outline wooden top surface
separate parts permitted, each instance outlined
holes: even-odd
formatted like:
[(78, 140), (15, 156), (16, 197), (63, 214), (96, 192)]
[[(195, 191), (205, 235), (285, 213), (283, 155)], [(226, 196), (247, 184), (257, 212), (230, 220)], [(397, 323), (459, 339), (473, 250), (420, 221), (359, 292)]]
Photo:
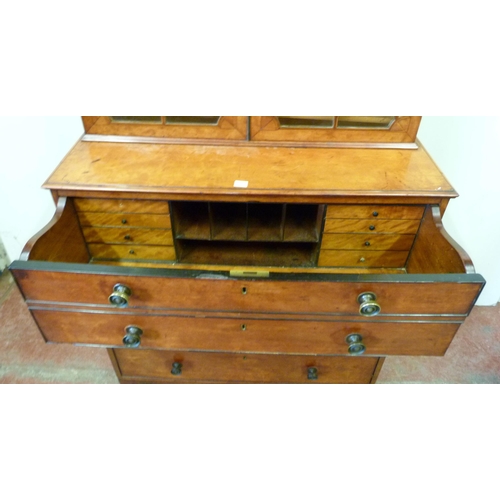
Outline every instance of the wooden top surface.
[[(426, 196), (448, 198), (458, 195), (423, 148), (416, 150), (378, 149), (348, 149), (216, 146), (79, 142), (61, 163), (44, 185), (45, 188), (61, 190), (143, 192), (167, 194), (226, 195), (266, 196), (286, 195), (306, 197), (323, 196), (372, 196), (385, 195), (419, 197)], [(248, 188), (234, 187), (236, 181), (248, 181)]]

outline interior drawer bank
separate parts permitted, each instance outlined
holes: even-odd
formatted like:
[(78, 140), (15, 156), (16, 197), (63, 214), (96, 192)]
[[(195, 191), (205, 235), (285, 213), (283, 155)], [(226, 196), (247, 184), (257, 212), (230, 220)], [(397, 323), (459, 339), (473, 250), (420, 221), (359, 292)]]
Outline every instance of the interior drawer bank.
[(60, 198), (54, 219), (27, 243), (20, 260), (10, 266), (29, 306), (72, 304), (76, 307), (91, 306), (99, 309), (132, 310), (154, 310), (247, 313), (305, 315), (349, 315), (358, 317), (417, 315), (445, 315), (466, 317), (485, 283), (481, 275), (476, 274), (468, 256), (451, 239), (442, 228), (439, 206), (427, 206), (403, 273), (355, 274), (356, 268), (344, 270), (344, 274), (335, 273), (335, 268), (306, 270), (273, 272), (273, 267), (269, 268), (269, 276), (264, 278), (234, 277), (227, 271), (212, 271), (205, 269), (180, 269), (174, 261), (158, 267), (152, 262), (149, 267), (112, 265), (101, 265), (94, 263), (83, 235), (72, 199)]

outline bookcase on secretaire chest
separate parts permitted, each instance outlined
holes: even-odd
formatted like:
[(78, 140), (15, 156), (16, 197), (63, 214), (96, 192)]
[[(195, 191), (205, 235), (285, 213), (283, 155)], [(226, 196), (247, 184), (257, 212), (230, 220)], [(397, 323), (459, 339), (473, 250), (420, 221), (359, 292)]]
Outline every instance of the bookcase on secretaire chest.
[(420, 117), (349, 117), (317, 116), (219, 117), (82, 117), (86, 132), (46, 182), (58, 206), (53, 221), (28, 242), (19, 260), (10, 267), (45, 341), (107, 347), (120, 382), (374, 383), (386, 355), (443, 356), (485, 284), (466, 254), (446, 233), (440, 220), (450, 199), (458, 195), (416, 139)]

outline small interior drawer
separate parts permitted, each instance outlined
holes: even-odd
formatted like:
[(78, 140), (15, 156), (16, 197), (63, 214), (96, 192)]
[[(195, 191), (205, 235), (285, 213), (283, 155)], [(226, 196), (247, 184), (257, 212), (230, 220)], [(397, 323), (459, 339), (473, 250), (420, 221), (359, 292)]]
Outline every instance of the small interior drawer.
[(127, 199), (111, 199), (89, 198), (75, 198), (74, 201), (77, 212), (98, 212), (121, 213), (163, 214), (168, 215), (170, 212), (168, 202), (164, 201), (133, 200)]
[(379, 358), (355, 358), (312, 356), (282, 356), (247, 354), (202, 353), (178, 351), (174, 352), (145, 350), (141, 351), (114, 350), (119, 369), (123, 377), (138, 377), (163, 379), (168, 382), (196, 381), (217, 382), (278, 383), (371, 383)]
[(411, 234), (416, 234), (419, 228), (420, 220), (403, 220), (379, 219), (375, 220), (365, 219), (349, 219), (325, 219), (324, 233), (388, 233)]
[(157, 229), (98, 227), (83, 227), (82, 230), (87, 243), (117, 243), (128, 244), (135, 243), (151, 245), (165, 245), (174, 246), (171, 229)]
[(408, 251), (394, 251), (344, 250), (322, 250), (319, 255), (318, 266), (333, 267), (381, 267), (400, 268), (404, 267), (408, 257)]
[(424, 206), (383, 205), (328, 205), (326, 215), (327, 218), (338, 218), (342, 219), (347, 218), (374, 219), (421, 219), (424, 212)]
[(160, 228), (170, 228), (171, 226), (170, 216), (162, 214), (140, 214), (118, 213), (118, 214), (103, 212), (79, 212), (80, 225), (85, 226), (99, 226), (122, 227), (137, 227)]
[(338, 250), (354, 250), (375, 251), (379, 250), (406, 251), (410, 250), (414, 240), (414, 236), (405, 234), (345, 234), (339, 233), (335, 234), (330, 233), (323, 235), (321, 249)]
[(96, 259), (104, 259), (108, 260), (119, 259), (134, 259), (166, 261), (175, 261), (176, 257), (174, 246), (137, 245), (122, 245), (100, 244), (89, 244), (88, 249), (92, 257)]

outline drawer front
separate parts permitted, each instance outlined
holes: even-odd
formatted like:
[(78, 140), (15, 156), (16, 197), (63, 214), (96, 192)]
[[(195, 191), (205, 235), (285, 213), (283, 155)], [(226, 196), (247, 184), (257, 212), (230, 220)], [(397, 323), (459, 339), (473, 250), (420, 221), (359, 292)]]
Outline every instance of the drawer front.
[(329, 205), (327, 208), (326, 218), (337, 218), (382, 219), (421, 219), (424, 212), (424, 207), (417, 206), (379, 205)]
[(80, 212), (79, 217), (81, 226), (97, 226), (120, 227), (137, 227), (160, 228), (171, 228), (170, 215), (154, 214), (138, 214), (120, 213), (116, 214), (112, 213), (90, 212)]
[(79, 212), (105, 212), (128, 213), (161, 214), (169, 215), (169, 206), (168, 202), (160, 201), (135, 200), (119, 199), (105, 199), (83, 198), (74, 198), (75, 209)]
[(87, 243), (125, 243), (123, 244), (138, 243), (152, 245), (165, 245), (174, 246), (172, 235), (171, 229), (149, 229), (127, 228), (88, 227), (83, 227), (82, 230)]
[(324, 233), (387, 233), (410, 234), (416, 234), (420, 224), (420, 220), (399, 220), (379, 219), (375, 220), (363, 219), (325, 219)]
[(267, 320), (242, 318), (237, 319), (119, 314), (100, 314), (34, 309), (32, 313), (46, 339), (50, 342), (124, 347), (124, 340), (129, 327), (140, 327), (140, 348), (196, 350), (203, 351), (248, 352), (283, 354), (316, 354), (349, 355), (349, 335), (356, 334), (361, 336), (360, 342), (365, 348), (364, 355), (444, 355), (460, 323), (357, 322), (333, 321)]
[(331, 267), (383, 267), (400, 268), (404, 266), (408, 256), (408, 252), (388, 251), (376, 251), (324, 250), (322, 249), (318, 261), (318, 266)]
[[(164, 379), (171, 382), (194, 381), (269, 383), (370, 383), (378, 361), (378, 358), (353, 358), (310, 356), (278, 356), (249, 354), (243, 355), (215, 353), (197, 353), (181, 352), (116, 350), (115, 355), (123, 377), (140, 377)], [(318, 378), (309, 378), (311, 372)]]
[(403, 251), (409, 252), (414, 240), (414, 235), (398, 234), (391, 235), (387, 234), (323, 234), (321, 249), (338, 250), (352, 250), (375, 251), (380, 250)]
[[(433, 315), (450, 314), (467, 315), (485, 283), (479, 275), (447, 275), (448, 281), (433, 281), (433, 276), (388, 275), (379, 281), (372, 276), (311, 275), (307, 276), (296, 275), (293, 280), (273, 278), (259, 280), (243, 279), (229, 279), (200, 272), (198, 277), (171, 277), (179, 272), (151, 270), (129, 270), (144, 273), (140, 275), (119, 274), (109, 266), (102, 266), (103, 273), (90, 273), (101, 266), (69, 264), (54, 266), (74, 270), (69, 272), (22, 269), (23, 264), (19, 262), (10, 267), (27, 302), (42, 302), (88, 304), (104, 307), (109, 305), (108, 300), (115, 284), (120, 283), (129, 287), (132, 292), (127, 310), (139, 308), (158, 308), (168, 310), (224, 311), (303, 314), (345, 314), (359, 316), (358, 295), (369, 291), (375, 293), (381, 309), (380, 315), (399, 315), (422, 314)], [(26, 263), (27, 268), (41, 263)]]
[(98, 259), (124, 259), (161, 260), (174, 261), (176, 258), (174, 246), (155, 246), (151, 245), (147, 246), (133, 245), (123, 245), (89, 244), (88, 249), (91, 256)]

